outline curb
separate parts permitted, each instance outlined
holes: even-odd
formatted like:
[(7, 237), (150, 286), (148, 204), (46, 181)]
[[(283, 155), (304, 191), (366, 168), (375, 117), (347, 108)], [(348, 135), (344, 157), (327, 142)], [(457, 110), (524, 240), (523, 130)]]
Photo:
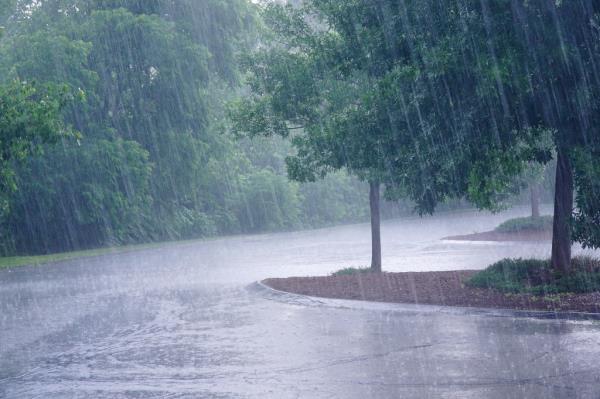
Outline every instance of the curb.
[(564, 311), (518, 310), (474, 307), (460, 307), (436, 305), (381, 302), (317, 297), (283, 291), (272, 288), (261, 281), (257, 281), (245, 287), (250, 291), (261, 294), (268, 299), (295, 305), (319, 307), (325, 307), (354, 310), (367, 310), (411, 314), (432, 315), (439, 313), (454, 315), (536, 319), (550, 321), (600, 321), (600, 313)]

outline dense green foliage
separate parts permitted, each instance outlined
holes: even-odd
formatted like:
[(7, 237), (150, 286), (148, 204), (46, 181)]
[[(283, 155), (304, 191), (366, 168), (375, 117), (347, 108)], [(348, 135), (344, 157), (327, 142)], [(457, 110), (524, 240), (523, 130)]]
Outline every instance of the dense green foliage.
[(575, 182), (577, 189), (576, 204), (573, 227), (573, 238), (584, 246), (594, 248), (600, 248), (600, 162), (598, 158), (600, 153), (597, 147), (591, 151), (579, 148), (573, 151), (573, 160), (575, 172)]
[[(333, 175), (328, 182), (301, 186), (286, 180), (283, 159), (291, 150), (286, 141), (264, 141), (261, 146), (237, 141), (225, 131), (223, 104), (239, 90), (236, 51), (254, 42), (257, 20), (253, 5), (243, 0), (153, 0), (149, 1), (129, 0), (46, 0), (39, 2), (23, 0), (3, 2), (0, 14), (5, 30), (0, 46), (0, 94), (12, 102), (0, 101), (0, 107), (30, 107), (29, 120), (19, 119), (19, 127), (7, 126), (9, 114), (2, 108), (2, 143), (8, 146), (3, 161), (3, 188), (3, 213), (0, 220), (2, 253), (41, 253), (120, 244), (224, 234), (305, 227), (364, 219), (364, 200), (353, 191), (366, 189), (343, 174)], [(78, 140), (61, 138), (68, 130), (63, 126), (73, 126), (81, 135)], [(8, 140), (18, 127), (18, 141)], [(48, 91), (61, 91), (50, 99)], [(25, 151), (35, 152), (35, 156), (23, 156)], [(326, 199), (327, 207), (317, 205)], [(55, 113), (55, 118), (41, 118)]]
[(468, 286), (481, 288), (491, 288), (510, 293), (527, 293), (537, 295), (564, 293), (582, 293), (600, 291), (600, 260), (584, 257), (574, 257), (573, 262), (573, 272), (565, 275), (558, 274), (550, 268), (550, 260), (522, 259), (504, 259), (492, 265), (475, 275), (466, 282)]
[[(600, 85), (598, 81), (600, 60), (600, 14), (598, 3), (592, 0), (556, 1), (465, 0), (445, 2), (433, 0), (417, 1), (305, 0), (301, 6), (266, 5), (262, 14), (270, 30), (262, 46), (250, 53), (246, 64), (250, 94), (236, 105), (232, 113), (235, 130), (248, 135), (290, 135), (297, 151), (288, 161), (289, 174), (300, 181), (313, 180), (342, 167), (362, 178), (385, 182), (389, 195), (406, 196), (415, 202), (419, 212), (433, 212), (437, 205), (451, 198), (466, 197), (482, 208), (499, 209), (507, 195), (515, 191), (515, 181), (536, 163), (547, 164), (554, 157), (558, 160), (553, 251), (554, 266), (567, 269), (570, 262), (571, 227), (575, 238), (586, 246), (598, 247), (598, 171), (589, 165), (599, 164)], [(572, 218), (573, 175), (575, 179), (578, 211)]]
[[(431, 212), (441, 202), (468, 194), (470, 199), (484, 207), (495, 208), (498, 202), (494, 196), (513, 186), (513, 177), (522, 172), (533, 153), (542, 161), (550, 158), (549, 148), (539, 148), (540, 137), (546, 130), (529, 128), (518, 131), (507, 129), (492, 138), (481, 133), (494, 130), (489, 123), (495, 123), (494, 109), (480, 97), (489, 94), (464, 82), (481, 80), (481, 85), (490, 85), (488, 73), (475, 60), (492, 56), (470, 46), (458, 53), (459, 44), (471, 39), (483, 44), (485, 36), (474, 14), (464, 21), (458, 4), (443, 7), (427, 2), (408, 2), (405, 9), (399, 8), (391, 1), (377, 3), (361, 2), (308, 1), (303, 8), (268, 5), (263, 13), (274, 37), (253, 53), (246, 62), (252, 94), (239, 103), (233, 113), (234, 128), (249, 135), (266, 134), (291, 135), (298, 152), (287, 160), (291, 176), (301, 181), (312, 180), (336, 169), (345, 168), (359, 176), (384, 182), (391, 188), (389, 195), (407, 196), (414, 200), (420, 212)], [(474, 30), (465, 34), (461, 21)], [(436, 35), (430, 34), (435, 26)]]
[[(234, 130), (239, 134), (254, 137), (261, 135), (290, 137), (296, 151), (286, 159), (289, 176), (301, 182), (314, 181), (334, 171), (344, 169), (364, 180), (385, 182), (391, 172), (385, 166), (383, 154), (388, 143), (384, 140), (389, 131), (369, 117), (369, 90), (372, 80), (368, 73), (360, 71), (350, 76), (344, 74), (340, 51), (349, 49), (342, 46), (336, 34), (314, 29), (301, 9), (270, 4), (263, 11), (263, 17), (270, 31), (262, 37), (262, 46), (249, 53), (243, 63), (247, 73), (247, 82), (251, 90), (251, 94), (233, 104), (230, 114)], [(397, 186), (389, 195), (398, 193), (402, 190)], [(366, 104), (356, 100), (364, 99)]]
[(68, 94), (64, 88), (49, 84), (41, 86), (16, 80), (0, 85), (0, 218), (6, 215), (10, 209), (10, 196), (16, 192), (18, 188), (16, 172), (14, 166), (15, 162), (23, 161), (40, 152), (43, 144), (48, 143), (54, 143), (62, 137), (77, 136), (63, 122), (61, 116), (61, 110), (68, 100)]
[(545, 216), (535, 217), (523, 217), (510, 219), (502, 223), (494, 229), (495, 231), (509, 233), (527, 231), (546, 231), (552, 229), (553, 220), (552, 216), (549, 216)]

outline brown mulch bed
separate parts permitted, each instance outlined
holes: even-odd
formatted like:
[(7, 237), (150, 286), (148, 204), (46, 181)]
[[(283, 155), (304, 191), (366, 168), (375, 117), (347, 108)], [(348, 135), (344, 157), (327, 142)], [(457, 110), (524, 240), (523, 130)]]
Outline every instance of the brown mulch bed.
[(572, 311), (600, 313), (600, 293), (554, 295), (543, 297), (526, 294), (507, 294), (491, 289), (469, 288), (463, 282), (477, 271), (459, 271), (390, 273), (362, 273), (350, 275), (332, 276), (275, 278), (265, 279), (263, 283), (277, 290), (306, 295), (329, 298), (417, 304), (496, 308), (527, 310)]
[(462, 235), (458, 235), (445, 237), (442, 240), (478, 241), (550, 241), (552, 238), (552, 230), (527, 230), (523, 231), (511, 233), (492, 231)]

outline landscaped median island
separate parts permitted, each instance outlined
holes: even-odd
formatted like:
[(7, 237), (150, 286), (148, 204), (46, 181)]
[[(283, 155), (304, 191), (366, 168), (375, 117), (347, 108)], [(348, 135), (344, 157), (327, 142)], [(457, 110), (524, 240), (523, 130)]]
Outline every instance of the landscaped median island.
[(481, 271), (470, 270), (423, 272), (387, 273), (378, 273), (370, 272), (366, 269), (344, 269), (329, 276), (309, 277), (271, 278), (262, 282), (275, 290), (305, 295), (330, 298), (402, 303), (527, 310), (566, 311), (600, 313), (600, 260), (582, 257), (573, 259), (573, 272), (568, 276), (559, 276), (550, 270), (549, 261), (539, 260), (506, 259), (498, 262)]
[(550, 241), (552, 238), (552, 226), (553, 220), (552, 216), (543, 216), (533, 217), (525, 217), (510, 219), (504, 222), (491, 231), (445, 237), (442, 239), (447, 240), (472, 241)]

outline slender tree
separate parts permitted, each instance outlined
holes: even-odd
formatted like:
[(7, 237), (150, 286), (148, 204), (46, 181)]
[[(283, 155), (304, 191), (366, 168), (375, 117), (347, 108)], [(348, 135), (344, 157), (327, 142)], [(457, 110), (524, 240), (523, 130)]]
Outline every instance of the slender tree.
[(370, 182), (369, 185), (370, 210), (372, 250), (371, 265), (371, 270), (375, 272), (381, 272), (382, 268), (381, 251), (380, 213), (380, 186), (379, 182)]
[(363, 71), (352, 75), (343, 74), (342, 56), (338, 50), (343, 50), (335, 33), (323, 30), (322, 21), (311, 19), (309, 10), (270, 4), (264, 10), (264, 19), (270, 29), (260, 47), (246, 56), (245, 63), (251, 94), (232, 105), (231, 118), (234, 131), (241, 135), (279, 135), (290, 138), (297, 152), (287, 159), (288, 174), (293, 179), (304, 182), (314, 181), (335, 170), (345, 169), (369, 183), (369, 196), (372, 237), (372, 251), (371, 270), (381, 272), (380, 205), (380, 186), (386, 182), (387, 177), (381, 164), (384, 141), (379, 140), (386, 135), (370, 114), (371, 100), (369, 95), (371, 76)]

